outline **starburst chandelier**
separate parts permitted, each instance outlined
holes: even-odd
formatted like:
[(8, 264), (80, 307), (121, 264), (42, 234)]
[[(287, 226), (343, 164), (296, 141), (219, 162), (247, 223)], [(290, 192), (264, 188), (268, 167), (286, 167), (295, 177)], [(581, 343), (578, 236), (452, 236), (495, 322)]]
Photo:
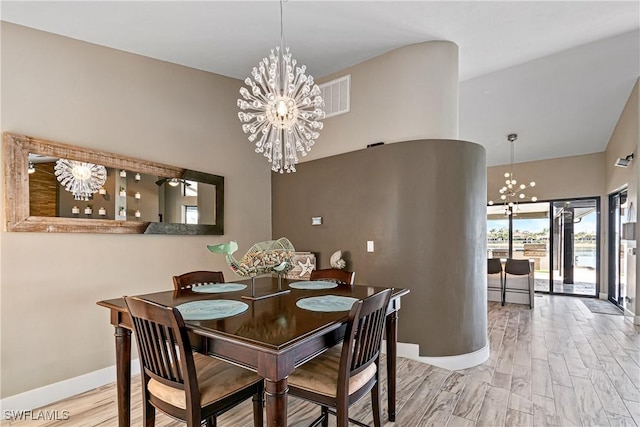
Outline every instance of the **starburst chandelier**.
[(75, 200), (81, 200), (88, 201), (94, 193), (98, 192), (105, 182), (107, 174), (105, 166), (72, 160), (64, 159), (60, 159), (56, 161), (54, 169), (55, 175), (57, 179), (65, 189), (73, 194)]
[(248, 77), (244, 82), (247, 86), (240, 89), (241, 98), (236, 103), (241, 110), (238, 114), (244, 132), (249, 134), (248, 140), (256, 145), (255, 151), (264, 155), (272, 165), (271, 169), (275, 172), (295, 172), (298, 161), (298, 152), (305, 157), (318, 138), (323, 125), (321, 121), (325, 116), (323, 99), (319, 88), (312, 76), (306, 74), (306, 65), (298, 66), (285, 42), (283, 20), (283, 4), (280, 0), (280, 19), (281, 39), (279, 45), (251, 71), (252, 78)]
[[(513, 175), (514, 153), (514, 142), (518, 139), (518, 134), (509, 134), (507, 138), (511, 146), (510, 171), (504, 174), (505, 179), (505, 185), (499, 191), (500, 195), (500, 199), (503, 204), (504, 212), (505, 216), (516, 216), (519, 209), (518, 204), (519, 201), (525, 201), (528, 199), (532, 202), (536, 202), (538, 198), (534, 196), (530, 197), (525, 194), (524, 191), (529, 188), (533, 187), (537, 184), (533, 181), (528, 184), (519, 184)], [(488, 203), (490, 205), (494, 205), (494, 203), (491, 199)]]

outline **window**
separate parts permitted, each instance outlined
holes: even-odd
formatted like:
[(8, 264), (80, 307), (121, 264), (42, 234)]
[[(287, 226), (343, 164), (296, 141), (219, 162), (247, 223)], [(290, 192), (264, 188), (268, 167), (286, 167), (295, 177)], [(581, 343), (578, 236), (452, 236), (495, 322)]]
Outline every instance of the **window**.
[(196, 206), (191, 206), (188, 205), (184, 206), (184, 212), (185, 224), (198, 224), (198, 207)]

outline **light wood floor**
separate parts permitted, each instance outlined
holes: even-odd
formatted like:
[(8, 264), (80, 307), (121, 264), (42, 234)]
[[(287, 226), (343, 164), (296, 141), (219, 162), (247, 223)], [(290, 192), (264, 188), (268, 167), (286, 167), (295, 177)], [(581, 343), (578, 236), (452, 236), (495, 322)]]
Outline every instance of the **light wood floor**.
[[(533, 312), (520, 305), (501, 306), (497, 303), (489, 303), (489, 334), (491, 353), (489, 360), (482, 365), (464, 371), (450, 371), (406, 359), (398, 359), (398, 416), (395, 424), (387, 422), (385, 426), (409, 427), (420, 426), (456, 427), (485, 426), (640, 426), (640, 328), (618, 316), (591, 313), (578, 298), (554, 296), (538, 296)], [(70, 420), (61, 422), (4, 422), (2, 426), (117, 426), (114, 383), (49, 406), (43, 409), (70, 411)], [(304, 427), (320, 413), (316, 406), (291, 398), (289, 410), (289, 426)], [(219, 419), (219, 426), (252, 426), (251, 402), (247, 402)], [(141, 426), (140, 385), (138, 380), (133, 382), (132, 426)], [(350, 416), (372, 425), (368, 398), (351, 408)], [(159, 414), (156, 425), (173, 427), (181, 424)], [(386, 402), (383, 406), (386, 420)], [(329, 425), (336, 426), (333, 418)]]

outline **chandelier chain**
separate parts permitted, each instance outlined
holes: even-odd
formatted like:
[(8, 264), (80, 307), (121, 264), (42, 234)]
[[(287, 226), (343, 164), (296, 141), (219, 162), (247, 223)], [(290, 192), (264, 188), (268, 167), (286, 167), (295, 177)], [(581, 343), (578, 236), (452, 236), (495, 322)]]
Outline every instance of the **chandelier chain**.
[(285, 36), (283, 18), (283, 0), (280, 0), (280, 33), (281, 42), (280, 44), (282, 50), (286, 44), (286, 40)]
[(286, 70), (286, 65), (284, 55), (286, 42), (285, 41), (284, 23), (283, 16), (283, 0), (280, 0), (280, 50), (282, 54), (279, 58), (280, 64), (279, 63), (280, 73), (280, 85), (279, 92), (281, 96), (284, 94), (286, 82), (286, 73), (281, 71)]
[(514, 159), (514, 141), (510, 141), (510, 145), (511, 145), (510, 149), (511, 161), (511, 171), (513, 171)]

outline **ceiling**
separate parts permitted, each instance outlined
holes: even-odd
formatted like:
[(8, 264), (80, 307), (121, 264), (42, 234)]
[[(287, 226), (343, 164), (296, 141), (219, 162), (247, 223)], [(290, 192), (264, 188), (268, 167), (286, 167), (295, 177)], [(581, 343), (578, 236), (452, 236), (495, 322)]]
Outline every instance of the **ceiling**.
[[(604, 151), (617, 120), (640, 72), (640, 1), (514, 1), (510, 2), (456, 1), (332, 1), (290, 0), (284, 3), (285, 36), (294, 56), (317, 79), (404, 45), (433, 40), (449, 40), (459, 45), (460, 97), (460, 138), (480, 143), (486, 147), (488, 166), (510, 163), (508, 133), (519, 133), (514, 160), (520, 162)], [(1, 0), (0, 16), (2, 20), (239, 79), (247, 78), (252, 67), (280, 42), (279, 4), (273, 1), (165, 1), (154, 2), (110, 1), (14, 1)]]

